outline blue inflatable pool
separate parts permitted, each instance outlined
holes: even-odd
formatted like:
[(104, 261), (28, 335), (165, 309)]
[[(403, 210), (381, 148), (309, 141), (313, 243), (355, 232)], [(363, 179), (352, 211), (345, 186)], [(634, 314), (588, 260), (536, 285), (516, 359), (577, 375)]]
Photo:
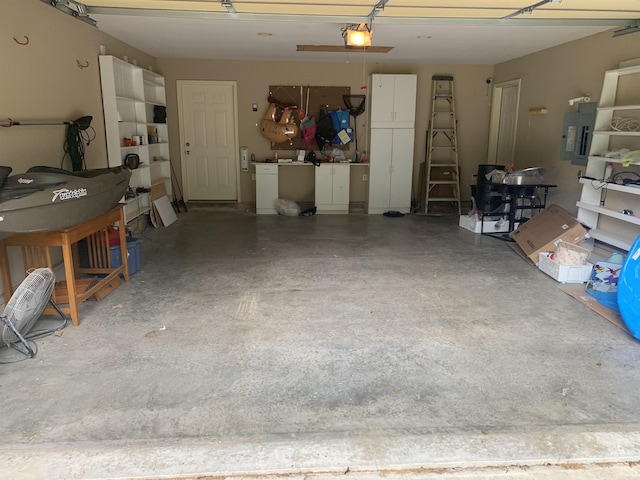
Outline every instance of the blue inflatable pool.
[(618, 295), (617, 300), (618, 306), (624, 322), (628, 329), (635, 338), (640, 339), (640, 237), (638, 237), (634, 243), (626, 258), (621, 271), (617, 291)]

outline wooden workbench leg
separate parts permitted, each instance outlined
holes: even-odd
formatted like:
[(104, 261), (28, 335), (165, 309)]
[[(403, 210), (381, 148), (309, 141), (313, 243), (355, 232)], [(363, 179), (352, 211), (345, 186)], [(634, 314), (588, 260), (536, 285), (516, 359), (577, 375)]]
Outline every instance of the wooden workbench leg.
[(6, 246), (3, 240), (0, 240), (0, 267), (2, 275), (3, 289), (6, 302), (9, 302), (13, 292), (11, 274), (9, 261)]
[(119, 230), (120, 246), (122, 262), (125, 268), (123, 274), (125, 281), (129, 282), (129, 272), (128, 251), (126, 239), (126, 225), (124, 222), (124, 209), (122, 206), (120, 209)]
[(66, 234), (63, 239), (62, 249), (68, 294), (69, 307), (71, 319), (74, 326), (78, 326), (79, 322), (78, 307), (76, 295), (76, 289), (73, 257), (72, 256), (72, 249)]

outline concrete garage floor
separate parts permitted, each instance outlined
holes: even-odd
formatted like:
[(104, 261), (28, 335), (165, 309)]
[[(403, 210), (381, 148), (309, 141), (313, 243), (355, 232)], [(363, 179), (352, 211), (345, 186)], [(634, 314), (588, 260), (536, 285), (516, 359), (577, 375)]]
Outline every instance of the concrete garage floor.
[(348, 469), (355, 479), (384, 478), (640, 478), (640, 450), (640, 343), (557, 288), (559, 284), (518, 257), (504, 242), (460, 229), (453, 218), (415, 216), (392, 218), (365, 215), (290, 217), (192, 210), (167, 229), (149, 229), (140, 234), (142, 270), (101, 302), (86, 302), (80, 307), (81, 325), (37, 341), (38, 357), (0, 368), (0, 479), (193, 478), (197, 475), (234, 475), (250, 479), (262, 474), (291, 474), (292, 478), (341, 478)]

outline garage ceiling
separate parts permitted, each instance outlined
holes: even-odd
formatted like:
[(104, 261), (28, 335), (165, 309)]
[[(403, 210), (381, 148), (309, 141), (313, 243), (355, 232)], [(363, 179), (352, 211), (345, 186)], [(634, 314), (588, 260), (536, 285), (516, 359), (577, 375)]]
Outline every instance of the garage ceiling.
[[(640, 0), (546, 0), (531, 3), (527, 0), (378, 0), (258, 0), (85, 0), (87, 12), (101, 30), (158, 58), (208, 58), (217, 59), (311, 61), (360, 61), (365, 55), (368, 62), (446, 63), (461, 64), (495, 64), (607, 30), (619, 30), (627, 26), (636, 27), (640, 16)], [(299, 51), (298, 45), (323, 45), (343, 48), (342, 31), (348, 24), (365, 23), (372, 25), (374, 46), (394, 47), (387, 53), (376, 53), (351, 50), (333, 52)]]

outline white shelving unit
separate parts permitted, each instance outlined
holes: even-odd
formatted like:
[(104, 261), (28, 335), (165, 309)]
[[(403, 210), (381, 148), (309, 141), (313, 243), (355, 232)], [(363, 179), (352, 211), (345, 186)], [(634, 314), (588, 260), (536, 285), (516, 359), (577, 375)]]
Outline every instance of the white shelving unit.
[(621, 172), (631, 172), (640, 173), (640, 165), (622, 166), (620, 159), (608, 158), (603, 154), (625, 148), (632, 150), (640, 150), (640, 131), (617, 131), (612, 128), (612, 121), (616, 116), (640, 120), (640, 65), (605, 72), (603, 84), (585, 176), (596, 179), (581, 178), (582, 189), (581, 198), (577, 203), (579, 220), (591, 228), (590, 233), (591, 237), (614, 247), (628, 251), (635, 240), (640, 234), (640, 187), (619, 184), (604, 181), (604, 173), (608, 163), (612, 163), (614, 176)]
[[(99, 57), (108, 159), (109, 166), (121, 166), (127, 154), (137, 154), (140, 159), (140, 166), (132, 171), (130, 185), (134, 190), (139, 187), (148, 189), (163, 182), (168, 195), (172, 194), (171, 175), (171, 166), (169, 158), (168, 132), (166, 123), (154, 123), (154, 107), (166, 105), (164, 76), (141, 68), (109, 55), (102, 55)], [(149, 193), (139, 193), (136, 197), (125, 200), (125, 218), (127, 222), (150, 210)], [(142, 141), (134, 146), (125, 146), (125, 139), (132, 139), (139, 136)]]

